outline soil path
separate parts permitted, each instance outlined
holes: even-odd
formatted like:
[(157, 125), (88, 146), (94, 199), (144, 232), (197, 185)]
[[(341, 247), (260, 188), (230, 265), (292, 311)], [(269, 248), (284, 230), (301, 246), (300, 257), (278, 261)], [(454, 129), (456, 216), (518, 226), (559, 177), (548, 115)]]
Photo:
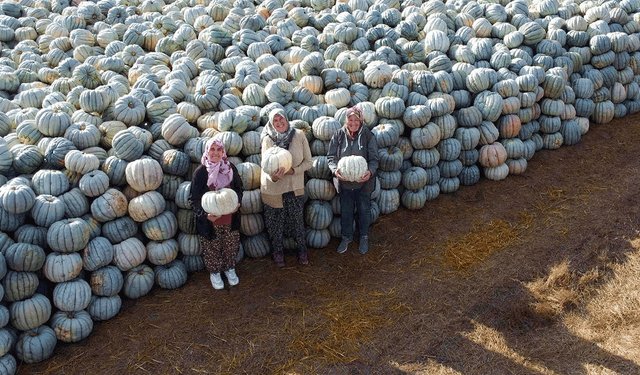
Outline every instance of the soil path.
[(381, 218), (372, 229), (370, 254), (362, 257), (353, 246), (345, 255), (335, 254), (336, 239), (326, 248), (310, 252), (310, 267), (297, 266), (294, 256), (287, 257), (287, 267), (278, 270), (269, 258), (244, 260), (238, 268), (240, 284), (231, 290), (213, 291), (205, 271), (190, 277), (188, 284), (175, 291), (157, 290), (137, 301), (125, 301), (121, 313), (110, 321), (98, 323), (89, 339), (70, 345), (59, 344), (52, 359), (36, 366), (21, 365), (19, 374), (57, 373), (72, 374), (98, 373), (273, 374), (407, 374), (406, 369), (429, 363), (447, 373), (480, 374), (539, 374), (469, 338), (478, 326), (498, 331), (509, 349), (552, 372), (574, 374), (585, 374), (582, 362), (596, 362), (624, 374), (640, 373), (639, 362), (633, 362), (601, 350), (594, 344), (574, 336), (554, 320), (547, 319), (531, 309), (532, 297), (522, 284), (545, 276), (551, 267), (567, 259), (575, 271), (586, 271), (601, 264), (604, 258), (623, 261), (625, 253), (633, 250), (626, 240), (636, 238), (639, 225), (640, 114), (604, 125), (594, 125), (578, 145), (536, 153), (525, 174), (497, 182), (482, 179), (479, 184), (439, 197), (417, 213), (403, 209)]

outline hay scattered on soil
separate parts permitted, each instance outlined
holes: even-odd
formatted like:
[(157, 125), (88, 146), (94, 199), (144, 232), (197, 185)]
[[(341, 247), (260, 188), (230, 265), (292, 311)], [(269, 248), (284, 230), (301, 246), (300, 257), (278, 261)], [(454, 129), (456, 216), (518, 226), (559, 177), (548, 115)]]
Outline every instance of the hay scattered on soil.
[(322, 361), (332, 363), (348, 363), (358, 360), (361, 347), (372, 339), (372, 333), (384, 327), (391, 326), (411, 310), (393, 291), (384, 293), (363, 291), (357, 299), (345, 299), (343, 295), (324, 289), (323, 295), (316, 305), (311, 306), (296, 299), (288, 299), (279, 304), (280, 307), (291, 310), (289, 314), (290, 318), (282, 330), (283, 335), (291, 337), (287, 350), (290, 360), (273, 371), (273, 373), (286, 373), (300, 366), (312, 369), (314, 361)]
[(502, 219), (495, 219), (483, 224), (475, 223), (468, 233), (455, 239), (450, 239), (444, 244), (443, 258), (442, 263), (446, 266), (460, 271), (464, 271), (487, 260), (489, 256), (504, 249), (509, 246), (514, 244), (521, 236), (524, 231), (531, 228), (534, 215), (522, 213), (518, 222), (512, 223)]

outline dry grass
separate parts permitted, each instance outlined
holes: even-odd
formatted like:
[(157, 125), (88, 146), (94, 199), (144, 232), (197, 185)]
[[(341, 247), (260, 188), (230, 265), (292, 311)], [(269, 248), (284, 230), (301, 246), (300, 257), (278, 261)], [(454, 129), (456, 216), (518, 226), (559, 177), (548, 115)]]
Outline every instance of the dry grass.
[(516, 243), (520, 238), (523, 232), (531, 228), (534, 216), (525, 213), (521, 213), (518, 222), (511, 222), (501, 219), (495, 219), (483, 224), (478, 223), (474, 224), (467, 234), (457, 238), (449, 239), (444, 245), (442, 262), (444, 266), (452, 268), (459, 271), (464, 271), (474, 266), (486, 261), (489, 256), (506, 248)]
[(348, 363), (358, 360), (362, 345), (370, 341), (372, 333), (385, 327), (392, 326), (412, 309), (399, 299), (393, 290), (385, 293), (375, 292), (363, 292), (359, 298), (349, 300), (337, 293), (325, 289), (322, 293), (319, 303), (311, 306), (296, 299), (289, 299), (281, 303), (280, 307), (289, 310), (290, 319), (281, 331), (283, 335), (291, 337), (287, 350), (289, 360), (283, 365), (276, 368), (272, 373), (277, 374), (286, 373), (302, 367), (313, 372), (313, 362), (318, 361), (333, 363)]

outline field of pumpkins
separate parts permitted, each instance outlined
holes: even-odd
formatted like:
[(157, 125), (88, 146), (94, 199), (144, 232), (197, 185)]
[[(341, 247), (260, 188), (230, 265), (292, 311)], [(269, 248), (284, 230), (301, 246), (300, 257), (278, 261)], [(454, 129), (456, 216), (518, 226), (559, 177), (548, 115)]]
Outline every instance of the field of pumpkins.
[[(526, 172), (528, 161), (539, 151), (578, 143), (590, 126), (640, 111), (640, 0), (605, 1), (553, 0), (534, 1), (336, 0), (103, 0), (97, 1), (21, 0), (0, 2), (0, 297), (0, 373), (14, 374), (18, 361), (35, 364), (51, 356), (58, 341), (77, 342), (91, 334), (95, 322), (115, 317), (124, 298), (141, 298), (154, 287), (175, 289), (187, 282), (188, 274), (204, 268), (189, 197), (191, 178), (209, 137), (220, 138), (243, 180), (241, 257), (263, 257), (271, 253), (263, 222), (260, 194), (261, 153), (260, 134), (272, 108), (284, 108), (292, 125), (306, 133), (313, 155), (313, 167), (307, 173), (305, 215), (308, 247), (321, 248), (340, 235), (339, 204), (325, 156), (330, 138), (342, 125), (347, 107), (359, 106), (378, 143), (380, 163), (372, 211), (374, 220), (401, 207), (416, 211), (438, 196), (478, 182), (482, 176), (494, 181)], [(296, 247), (289, 238), (285, 246)]]

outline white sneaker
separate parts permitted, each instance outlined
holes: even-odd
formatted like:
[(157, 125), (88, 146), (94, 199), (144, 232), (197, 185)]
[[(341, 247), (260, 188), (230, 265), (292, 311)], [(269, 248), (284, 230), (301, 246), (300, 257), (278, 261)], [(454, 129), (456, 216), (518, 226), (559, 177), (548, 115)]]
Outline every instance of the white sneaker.
[(239, 279), (236, 274), (235, 269), (231, 269), (227, 271), (224, 271), (230, 286), (234, 286), (238, 284), (239, 283)]
[(221, 277), (220, 273), (211, 273), (210, 276), (210, 278), (213, 288), (217, 290), (220, 290), (224, 288), (224, 284)]

